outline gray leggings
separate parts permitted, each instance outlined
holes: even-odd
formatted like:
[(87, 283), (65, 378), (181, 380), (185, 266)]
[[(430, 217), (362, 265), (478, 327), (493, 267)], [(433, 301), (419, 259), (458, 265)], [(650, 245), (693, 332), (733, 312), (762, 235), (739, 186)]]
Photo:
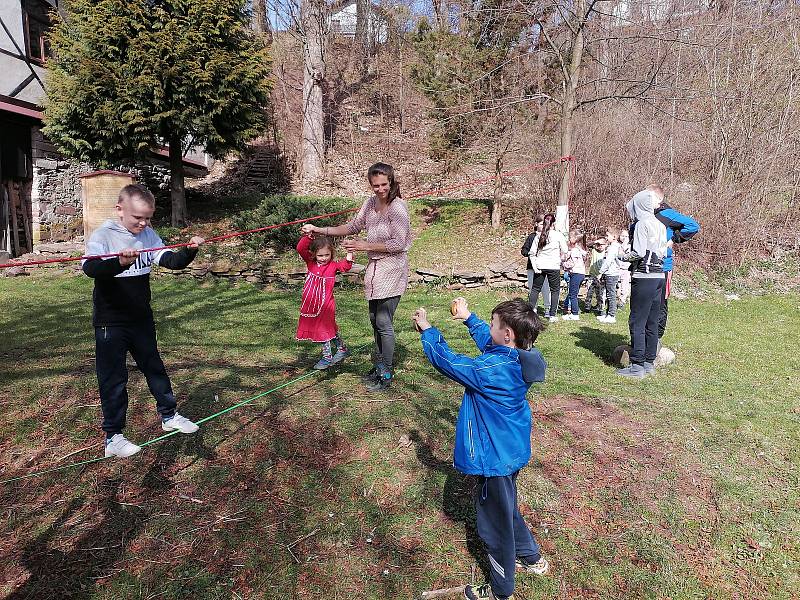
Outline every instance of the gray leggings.
[(382, 364), (388, 369), (392, 369), (395, 346), (395, 335), (393, 327), (393, 317), (400, 300), (401, 296), (394, 296), (389, 298), (369, 300), (369, 311), (370, 321), (372, 325), (376, 344), (376, 363)]

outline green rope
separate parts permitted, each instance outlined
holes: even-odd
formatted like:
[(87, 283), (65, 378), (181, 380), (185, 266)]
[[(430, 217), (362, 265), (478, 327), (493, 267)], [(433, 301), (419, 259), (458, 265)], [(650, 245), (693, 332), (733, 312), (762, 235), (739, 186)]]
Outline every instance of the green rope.
[[(297, 382), (322, 372), (323, 371), (312, 370), (304, 374), (283, 383), (269, 390), (262, 392), (206, 417), (195, 422), (199, 425), (212, 420), (220, 416), (250, 403), (258, 399), (276, 392)], [(1, 481), (0, 485), (37, 477), (47, 474), (57, 472), (107, 460), (114, 457), (105, 457), (100, 457), (60, 466)], [(175, 430), (146, 441), (139, 446), (144, 447), (154, 444), (181, 432)], [(369, 345), (369, 343), (356, 349), (354, 353), (358, 353)]]

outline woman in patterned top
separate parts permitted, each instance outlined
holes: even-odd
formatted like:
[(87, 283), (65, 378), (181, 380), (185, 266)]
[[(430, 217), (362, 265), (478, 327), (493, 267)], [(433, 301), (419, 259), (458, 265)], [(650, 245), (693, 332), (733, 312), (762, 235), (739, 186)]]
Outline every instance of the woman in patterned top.
[(376, 163), (368, 170), (368, 179), (374, 195), (363, 204), (356, 217), (349, 223), (335, 227), (318, 227), (306, 223), (302, 228), (303, 233), (336, 236), (354, 235), (366, 229), (367, 233), (366, 240), (361, 239), (345, 240), (342, 245), (349, 252), (366, 251), (369, 261), (365, 273), (365, 291), (376, 344), (374, 368), (363, 379), (369, 391), (386, 391), (390, 386), (395, 346), (393, 318), (401, 296), (407, 287), (409, 270), (408, 253), (411, 244), (410, 221), (406, 204), (400, 196), (400, 188), (395, 178), (394, 169), (388, 164)]

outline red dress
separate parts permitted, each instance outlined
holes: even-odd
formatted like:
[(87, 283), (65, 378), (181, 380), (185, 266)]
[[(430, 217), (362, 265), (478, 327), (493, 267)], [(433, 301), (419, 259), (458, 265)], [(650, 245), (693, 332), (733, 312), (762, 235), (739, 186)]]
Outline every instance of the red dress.
[(352, 267), (352, 262), (346, 260), (332, 261), (324, 265), (319, 265), (309, 249), (311, 238), (304, 235), (297, 244), (297, 251), (306, 263), (308, 271), (303, 289), (299, 321), (296, 336), (296, 340), (310, 340), (316, 342), (326, 342), (336, 337), (338, 333), (338, 327), (335, 318), (336, 307), (333, 292), (337, 272), (348, 272)]

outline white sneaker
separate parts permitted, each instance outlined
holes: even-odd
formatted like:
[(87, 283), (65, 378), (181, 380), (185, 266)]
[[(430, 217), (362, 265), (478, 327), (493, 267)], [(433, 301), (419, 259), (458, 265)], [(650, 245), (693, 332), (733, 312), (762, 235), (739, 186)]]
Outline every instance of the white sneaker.
[(572, 316), (571, 320), (575, 321), (579, 321), (580, 320), (580, 316), (578, 315), (572, 315)]
[(549, 322), (552, 323), (558, 322), (558, 318), (555, 316), (550, 316), (549, 318)]
[(562, 318), (563, 320), (568, 321), (573, 319), (573, 315), (569, 314), (566, 314), (562, 316)]
[(604, 315), (599, 315), (596, 317), (598, 321), (603, 322), (607, 322), (607, 317)]
[(615, 316), (607, 316), (604, 321), (606, 323), (613, 324), (611, 323), (616, 323), (617, 321)]
[(105, 447), (105, 457), (108, 458), (114, 456), (124, 458), (129, 457), (139, 452), (142, 448), (126, 439), (123, 434), (119, 433), (106, 440)]
[(190, 420), (176, 412), (171, 418), (162, 421), (162, 429), (165, 431), (172, 431), (176, 430), (182, 433), (187, 434), (194, 433), (199, 430), (199, 426)]
[(517, 572), (518, 571), (538, 575), (545, 575), (549, 569), (549, 563), (544, 557), (540, 557), (536, 563), (528, 563), (520, 559), (516, 559), (515, 564)]

